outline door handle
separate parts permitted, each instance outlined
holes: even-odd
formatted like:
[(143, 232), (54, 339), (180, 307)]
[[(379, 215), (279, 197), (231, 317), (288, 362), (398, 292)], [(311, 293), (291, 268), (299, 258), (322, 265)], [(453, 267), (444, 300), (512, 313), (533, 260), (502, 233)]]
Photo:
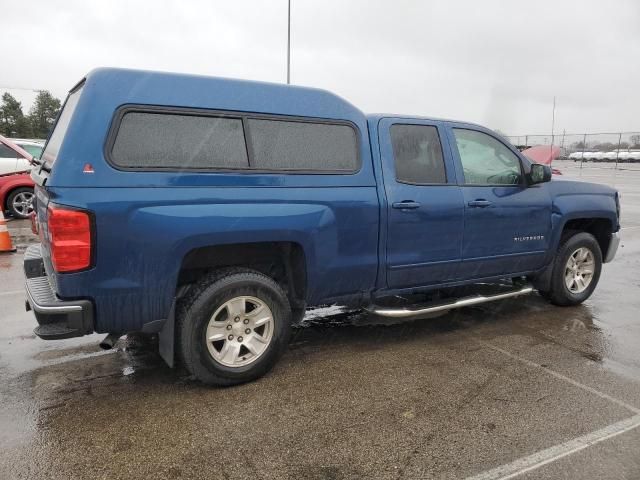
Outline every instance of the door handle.
[(391, 206), (395, 209), (402, 209), (400, 210), (409, 209), (416, 209), (420, 207), (421, 205), (420, 203), (413, 201), (404, 201), (400, 202), (394, 202)]
[(493, 203), (489, 201), (484, 199), (476, 199), (476, 200), (468, 202), (468, 206), (471, 207), (475, 207), (484, 208), (489, 206)]

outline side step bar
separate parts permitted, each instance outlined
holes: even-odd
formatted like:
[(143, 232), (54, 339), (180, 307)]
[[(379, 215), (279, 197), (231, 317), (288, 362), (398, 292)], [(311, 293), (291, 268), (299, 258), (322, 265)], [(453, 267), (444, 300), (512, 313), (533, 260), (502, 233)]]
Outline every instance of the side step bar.
[(531, 285), (526, 285), (517, 290), (491, 295), (476, 295), (462, 298), (452, 301), (414, 309), (406, 308), (392, 308), (373, 306), (364, 309), (379, 316), (395, 318), (404, 318), (447, 310), (471, 306), (498, 300), (514, 297), (531, 293), (534, 289)]

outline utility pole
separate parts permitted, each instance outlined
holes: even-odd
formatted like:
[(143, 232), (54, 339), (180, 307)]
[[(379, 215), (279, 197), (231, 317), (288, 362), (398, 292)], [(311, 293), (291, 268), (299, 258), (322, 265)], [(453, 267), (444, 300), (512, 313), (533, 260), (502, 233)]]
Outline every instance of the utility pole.
[(291, 0), (288, 0), (288, 11), (287, 34), (287, 84), (290, 84), (290, 49), (291, 27)]
[(551, 165), (553, 153), (554, 136), (555, 120), (556, 98), (554, 95), (553, 100), (552, 117), (551, 132), (551, 136), (550, 157), (550, 165)]

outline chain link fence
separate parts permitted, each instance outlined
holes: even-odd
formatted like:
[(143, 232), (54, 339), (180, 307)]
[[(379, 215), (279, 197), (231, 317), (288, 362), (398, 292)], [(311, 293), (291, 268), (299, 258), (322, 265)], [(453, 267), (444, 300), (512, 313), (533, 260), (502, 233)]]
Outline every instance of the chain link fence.
[(553, 145), (560, 148), (560, 156), (556, 161), (564, 161), (579, 162), (581, 167), (586, 166), (598, 168), (615, 168), (640, 170), (640, 132), (620, 132), (616, 133), (603, 133), (581, 134), (537, 135), (506, 136), (506, 138), (514, 145), (522, 150), (529, 147), (540, 145)]

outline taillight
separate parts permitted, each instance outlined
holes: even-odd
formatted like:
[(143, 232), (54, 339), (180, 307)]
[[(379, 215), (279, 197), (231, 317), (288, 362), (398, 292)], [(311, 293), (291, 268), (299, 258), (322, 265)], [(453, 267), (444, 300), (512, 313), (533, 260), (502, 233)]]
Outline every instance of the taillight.
[(85, 211), (50, 205), (48, 209), (48, 216), (47, 221), (49, 234), (51, 259), (54, 269), (58, 272), (73, 272), (89, 268), (91, 264), (92, 237), (90, 215)]

